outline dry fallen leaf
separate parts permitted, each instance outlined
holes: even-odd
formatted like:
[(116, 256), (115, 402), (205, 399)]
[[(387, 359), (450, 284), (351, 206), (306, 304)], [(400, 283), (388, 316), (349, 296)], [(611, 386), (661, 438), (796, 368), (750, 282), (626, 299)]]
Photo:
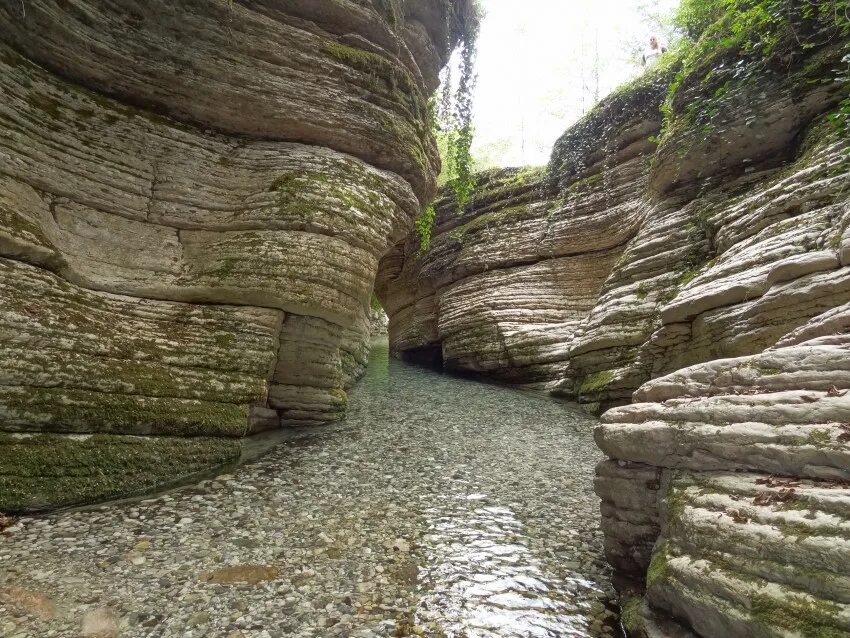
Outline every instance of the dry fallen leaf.
[(753, 501), (753, 504), (762, 506), (787, 502), (796, 498), (796, 490), (792, 487), (788, 488), (783, 488), (778, 491), (772, 492), (762, 492), (756, 495)]
[(749, 522), (749, 518), (742, 514), (740, 510), (730, 510), (729, 513), (735, 523), (744, 524)]
[(18, 522), (16, 518), (7, 516), (0, 512), (0, 532), (1, 532), (14, 525)]
[(199, 580), (220, 584), (236, 584), (240, 583), (254, 585), (267, 581), (275, 580), (279, 574), (279, 569), (273, 566), (259, 565), (236, 565), (202, 573)]

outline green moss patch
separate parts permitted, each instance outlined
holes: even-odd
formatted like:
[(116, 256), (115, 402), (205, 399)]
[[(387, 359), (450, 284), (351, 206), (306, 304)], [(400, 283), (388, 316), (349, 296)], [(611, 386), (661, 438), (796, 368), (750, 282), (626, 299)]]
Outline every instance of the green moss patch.
[(847, 631), (839, 627), (837, 618), (841, 608), (835, 603), (800, 595), (788, 595), (780, 598), (757, 593), (751, 597), (750, 613), (754, 621), (761, 626), (775, 630), (779, 628), (807, 638), (846, 638)]
[(248, 405), (181, 399), (113, 394), (71, 389), (0, 386), (0, 408), (7, 423), (41, 427), (49, 430), (71, 432), (89, 432), (93, 430), (112, 433), (193, 436), (207, 435), (241, 437), (246, 433), (248, 418)]
[(668, 570), (668, 566), (670, 558), (668, 544), (665, 542), (658, 546), (653, 554), (647, 573), (646, 584), (647, 588), (651, 587), (655, 584), (660, 582), (666, 577)]
[(19, 436), (0, 433), (0, 511), (11, 512), (56, 508), (139, 494), (160, 489), (203, 471), (237, 461), (241, 451), (241, 441), (237, 439), (209, 438), (136, 437), (103, 435), (79, 437), (48, 434)]
[(604, 391), (613, 380), (615, 375), (613, 371), (601, 371), (586, 376), (582, 381), (579, 388), (580, 395)]
[(642, 618), (640, 612), (642, 601), (641, 597), (630, 597), (621, 605), (621, 621), (623, 626), (630, 634), (635, 635), (639, 632), (642, 626)]

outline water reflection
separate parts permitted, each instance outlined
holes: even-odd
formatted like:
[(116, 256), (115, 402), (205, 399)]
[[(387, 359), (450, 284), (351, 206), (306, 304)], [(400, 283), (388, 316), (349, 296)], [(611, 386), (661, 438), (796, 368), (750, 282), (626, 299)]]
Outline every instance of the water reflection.
[[(592, 441), (593, 420), (568, 406), (539, 396), (454, 378), (388, 360), (386, 342), (375, 348), (367, 374), (351, 394), (349, 417), (339, 425), (278, 434), (278, 446), (253, 462), (189, 488), (155, 498), (25, 522), (3, 544), (0, 585), (19, 587), (54, 600), (60, 613), (48, 621), (15, 615), (15, 638), (79, 635), (81, 616), (107, 608), (121, 622), (125, 638), (217, 638), (236, 634), (248, 638), (389, 638), (413, 636), (432, 638), (599, 638), (616, 636), (615, 615), (607, 607), (613, 595), (602, 551), (598, 501), (592, 490), (593, 469), (600, 456)], [(254, 587), (212, 583), (205, 576), (223, 569), (249, 572), (258, 569), (275, 577)], [(4, 635), (4, 606), (0, 599), (0, 636)]]
[(428, 531), (424, 538), (424, 567), (420, 573), (420, 584), (426, 592), (421, 601), (418, 619), (423, 625), (434, 624), (447, 635), (474, 638), (539, 638), (588, 636), (587, 605), (578, 601), (576, 592), (581, 588), (599, 591), (591, 582), (581, 579), (566, 579), (550, 570), (531, 550), (524, 525), (509, 507), (489, 504), (485, 494), (455, 495), (426, 510)]
[[(597, 527), (598, 507), (590, 486), (596, 454), (590, 436), (591, 421), (548, 399), (439, 375), (386, 359), (385, 345), (378, 343), (363, 388), (371, 400), (364, 407), (372, 418), (382, 418), (375, 385), (390, 394), (395, 408), (404, 404), (404, 415), (398, 413), (398, 427), (407, 429), (398, 443), (413, 447), (412, 461), (419, 466), (413, 489), (419, 493), (420, 540), (418, 581), (419, 603), (414, 622), (430, 636), (456, 638), (581, 638), (616, 635), (616, 620), (606, 607), (610, 602), (610, 590), (601, 556), (601, 540)], [(355, 391), (352, 418), (357, 418), (361, 403)]]

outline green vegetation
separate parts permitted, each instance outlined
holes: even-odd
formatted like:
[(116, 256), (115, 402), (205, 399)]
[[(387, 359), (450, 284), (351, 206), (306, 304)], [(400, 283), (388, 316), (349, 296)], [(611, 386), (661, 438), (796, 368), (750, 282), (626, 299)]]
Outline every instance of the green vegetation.
[[(670, 133), (675, 116), (681, 117), (685, 126), (709, 133), (713, 126), (712, 121), (719, 115), (721, 103), (730, 93), (732, 87), (753, 80), (758, 72), (752, 63), (787, 74), (796, 64), (809, 56), (811, 50), (837, 46), (850, 35), (850, 0), (683, 0), (674, 18), (675, 27), (684, 35), (684, 44), (679, 45), (684, 53), (682, 67), (671, 84), (662, 110), (664, 114), (663, 137)], [(850, 117), (850, 97), (833, 116), (836, 124), (842, 127)], [(709, 99), (693, 100), (688, 90), (697, 87), (701, 95), (711, 95)], [(740, 64), (743, 60), (751, 64), (748, 73), (741, 73)], [(808, 69), (820, 73), (831, 73), (833, 69)]]
[(808, 435), (807, 440), (808, 444), (818, 447), (823, 447), (828, 445), (831, 443), (832, 439), (830, 432), (824, 429), (818, 429), (813, 431)]
[[(177, 436), (201, 436), (208, 435), (238, 437), (245, 436), (248, 419), (248, 405), (160, 396), (149, 396), (129, 394), (119, 394), (72, 388), (32, 388), (24, 392), (12, 388), (0, 392), (9, 419), (72, 432), (88, 428), (97, 423), (101, 431), (108, 431), (118, 434), (146, 434)], [(153, 392), (159, 387), (164, 392), (174, 392), (169, 384), (172, 380), (168, 373), (149, 367), (143, 370), (148, 377), (141, 377), (137, 384), (141, 389)], [(127, 361), (122, 365), (143, 368), (143, 364)], [(160, 378), (153, 377), (154, 373), (159, 373)]]
[(604, 172), (599, 172), (578, 180), (571, 184), (568, 188), (567, 192), (570, 194), (582, 194), (591, 190), (602, 182), (604, 178)]
[(654, 552), (647, 572), (646, 585), (648, 589), (662, 580), (666, 575), (668, 568), (669, 558), (669, 550), (668, 545), (665, 541), (657, 547)]
[[(472, 120), (473, 95), (475, 84), (475, 62), (482, 12), (478, 0), (447, 3), (447, 31), (450, 39), (456, 40), (459, 53), (459, 77), (456, 85), (452, 78), (451, 64), (444, 69), (441, 78), (441, 89), (429, 102), (431, 132), (435, 137), (442, 162), (441, 183), (450, 183), (455, 193), (458, 207), (462, 209), (471, 199), (475, 186), (474, 162), (471, 153), (474, 130)], [(430, 246), (431, 231), (436, 215), (429, 206), (415, 223), (420, 241), (420, 255)]]
[(0, 510), (7, 512), (58, 507), (144, 493), (182, 481), (194, 474), (235, 462), (241, 451), (241, 440), (221, 438), (139, 437), (98, 434), (85, 437), (72, 437), (53, 434), (22, 435), (0, 434), (0, 468), (14, 468), (14, 472), (0, 474)]
[(428, 206), (420, 217), (416, 220), (415, 224), (420, 243), (419, 250), (420, 255), (424, 253), (429, 247), (435, 219), (436, 219), (436, 212), (434, 206)]
[[(850, 94), (849, 96), (840, 103), (835, 111), (827, 116), (829, 121), (837, 133), (844, 138), (850, 137)], [(850, 52), (841, 60), (845, 65), (845, 67), (837, 79), (850, 85)]]
[[(664, 499), (667, 522), (670, 527), (674, 527), (680, 525), (684, 519), (685, 511), (691, 500), (687, 492), (687, 487), (691, 484), (680, 481), (680, 485), (673, 487), (672, 485)], [(703, 491), (708, 488), (702, 487)]]
[(695, 45), (685, 61), (685, 74), (699, 66), (716, 62), (728, 54), (737, 59), (744, 57), (774, 61), (780, 57), (786, 58), (786, 64), (804, 56), (806, 51), (838, 42), (850, 35), (850, 0), (715, 0), (683, 0), (674, 19), (675, 24)]
[(638, 632), (641, 626), (641, 618), (640, 611), (642, 600), (640, 597), (630, 597), (622, 604), (621, 615), (621, 621), (625, 629), (632, 634)]
[(383, 307), (380, 300), (374, 291), (371, 296), (370, 302), (370, 306), (373, 312), (377, 312), (382, 311)]
[(679, 277), (678, 283), (680, 286), (684, 286), (688, 284), (692, 281), (699, 275), (701, 268), (697, 267), (690, 267), (683, 271)]
[(625, 98), (638, 92), (668, 87), (672, 79), (681, 68), (684, 60), (692, 48), (692, 41), (687, 38), (681, 38), (672, 44), (668, 50), (650, 67), (643, 73), (632, 80), (620, 86), (601, 102), (600, 106)]
[(475, 183), (473, 161), (470, 151), (474, 134), (472, 118), (473, 95), (475, 84), (475, 62), (481, 17), (481, 10), (476, 2), (454, 3), (451, 10), (453, 20), (457, 21), (460, 26), (458, 77), (457, 83), (453, 82), (451, 65), (444, 70), (440, 95), (432, 99), (432, 127), (441, 149), (444, 163), (442, 176), (455, 190), (459, 206), (463, 207), (471, 198)]
[[(599, 103), (556, 142), (549, 165), (549, 187), (556, 187), (565, 196), (572, 195), (584, 188), (594, 186), (594, 175), (584, 175), (589, 166), (588, 158), (598, 150), (599, 141), (610, 139), (612, 131), (628, 127), (629, 123), (638, 120), (644, 121), (653, 111), (657, 112), (660, 103), (676, 72), (680, 69), (687, 43), (683, 42), (674, 46), (653, 66), (633, 80), (620, 86)], [(603, 173), (599, 171), (597, 179), (604, 179)]]
[(402, 23), (403, 19), (403, 11), (400, 6), (400, 0), (379, 0), (379, 5), (384, 13), (384, 18), (391, 27), (396, 31)]
[(841, 608), (835, 603), (816, 599), (801, 595), (790, 595), (777, 598), (767, 595), (757, 593), (752, 595), (750, 612), (755, 622), (774, 631), (778, 628), (786, 629), (799, 635), (814, 638), (839, 638), (846, 635), (845, 631), (838, 626), (837, 618)]
[(583, 395), (604, 390), (614, 379), (614, 371), (602, 371), (587, 375), (582, 381), (580, 386), (579, 393)]

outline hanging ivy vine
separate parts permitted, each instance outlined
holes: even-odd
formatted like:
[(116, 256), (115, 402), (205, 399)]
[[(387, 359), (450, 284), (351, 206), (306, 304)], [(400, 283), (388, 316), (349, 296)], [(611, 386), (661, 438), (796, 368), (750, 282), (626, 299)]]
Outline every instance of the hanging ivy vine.
[(471, 147), (474, 134), (472, 118), (473, 94), (476, 80), (475, 69), (475, 61), (477, 50), (477, 41), (480, 25), (480, 15), (477, 4), (473, 3), (466, 3), (466, 14), (462, 16), (463, 39), (460, 45), (459, 76), (452, 106), (445, 104), (447, 100), (443, 101), (446, 108), (440, 118), (452, 132), (448, 150), (449, 161), (452, 169), (452, 184), (456, 193), (458, 206), (462, 208), (470, 201), (474, 187), (474, 174)]
[[(430, 101), (431, 129), (438, 143), (443, 163), (441, 181), (451, 185), (454, 190), (458, 207), (462, 208), (471, 200), (475, 184), (471, 148), (474, 136), (473, 115), (473, 95), (476, 81), (475, 66), (478, 38), (482, 13), (477, 0), (446, 0), (446, 18), (447, 50), (454, 41), (458, 59), (456, 67), (457, 77), (455, 81), (452, 63), (447, 64), (441, 75), (441, 88)], [(436, 214), (430, 206), (416, 222), (417, 231), (420, 241), (420, 253), (425, 251), (430, 243), (431, 232)]]
[[(831, 123), (837, 132), (844, 137), (850, 138), (850, 94), (839, 105), (835, 111), (828, 116)], [(850, 52), (842, 60), (846, 66), (843, 75), (839, 76), (839, 81), (844, 81), (850, 88)]]

